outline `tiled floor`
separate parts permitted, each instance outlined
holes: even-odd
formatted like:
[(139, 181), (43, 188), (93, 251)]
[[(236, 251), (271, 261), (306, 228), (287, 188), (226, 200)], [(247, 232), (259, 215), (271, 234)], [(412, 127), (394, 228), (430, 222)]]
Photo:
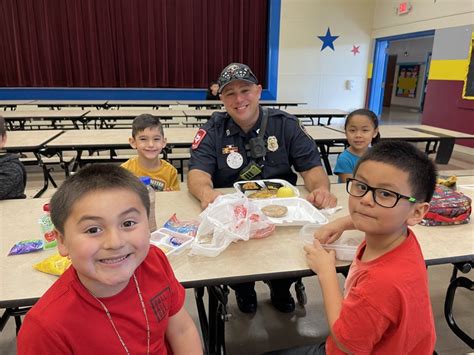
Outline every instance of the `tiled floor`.
[[(282, 314), (274, 310), (270, 303), (268, 287), (262, 283), (257, 283), (257, 290), (259, 303), (257, 313), (251, 316), (240, 313), (235, 302), (235, 296), (231, 294), (228, 309), (232, 315), (226, 325), (226, 341), (228, 354), (259, 354), (268, 350), (321, 342), (327, 335), (328, 331), (323, 309), (320, 290), (316, 277), (304, 278), (308, 302), (304, 308), (298, 306), (295, 312), (291, 314)], [(437, 338), (436, 351), (440, 354), (465, 354), (473, 351), (458, 338), (454, 334), (448, 327), (444, 317), (443, 309), (446, 290), (453, 266), (445, 265), (443, 266), (433, 266), (428, 269), (429, 275), (431, 300), (436, 324)], [(462, 288), (456, 295), (454, 311), (455, 318), (459, 325), (470, 335), (474, 337), (474, 298), (472, 293)], [(449, 165), (439, 166), (441, 174), (448, 175), (454, 173), (460, 175), (474, 175), (474, 163), (473, 150), (457, 146)], [(11, 319), (4, 330), (0, 335), (0, 354), (16, 354), (14, 323)], [(42, 180), (39, 170), (29, 167), (28, 191), (30, 195), (41, 186)], [(403, 123), (404, 118), (412, 123), (416, 113), (410, 112), (404, 112), (405, 116), (393, 113), (386, 116), (381, 123), (388, 124)], [(187, 290), (186, 307), (198, 326), (197, 314), (192, 290)], [(64, 178), (62, 172), (56, 170), (53, 174), (58, 183)], [(54, 192), (50, 188), (44, 196), (49, 196)], [(465, 276), (474, 279), (474, 271)], [(344, 279), (340, 278), (341, 284)]]

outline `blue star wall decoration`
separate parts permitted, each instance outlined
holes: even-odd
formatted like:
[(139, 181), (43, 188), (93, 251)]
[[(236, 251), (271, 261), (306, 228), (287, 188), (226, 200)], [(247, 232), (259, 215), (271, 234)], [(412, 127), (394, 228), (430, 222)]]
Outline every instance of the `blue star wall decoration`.
[(325, 36), (318, 36), (318, 37), (323, 43), (321, 50), (322, 52), (326, 47), (330, 47), (334, 52), (335, 50), (333, 42), (340, 36), (331, 36), (330, 28), (328, 27), (327, 31)]

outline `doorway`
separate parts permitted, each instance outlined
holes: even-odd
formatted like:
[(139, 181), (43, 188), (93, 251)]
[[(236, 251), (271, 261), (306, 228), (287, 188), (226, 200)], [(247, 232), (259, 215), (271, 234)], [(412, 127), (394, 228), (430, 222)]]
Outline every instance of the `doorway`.
[[(381, 38), (377, 38), (375, 42), (372, 76), (368, 100), (369, 109), (373, 111), (380, 117), (383, 111), (387, 111), (393, 107), (399, 107), (408, 112), (415, 112), (420, 116), (421, 103), (424, 98), (425, 87), (429, 66), (426, 59), (426, 53), (421, 59), (413, 54), (418, 49), (415, 40), (430, 37), (434, 38), (434, 30), (425, 31)], [(398, 84), (397, 72), (401, 63), (413, 65), (419, 65), (427, 69), (419, 76), (415, 95), (411, 94), (410, 97), (403, 97), (403, 94), (398, 93), (397, 83)], [(392, 49), (401, 43), (409, 49), (403, 49), (397, 53), (393, 53)]]

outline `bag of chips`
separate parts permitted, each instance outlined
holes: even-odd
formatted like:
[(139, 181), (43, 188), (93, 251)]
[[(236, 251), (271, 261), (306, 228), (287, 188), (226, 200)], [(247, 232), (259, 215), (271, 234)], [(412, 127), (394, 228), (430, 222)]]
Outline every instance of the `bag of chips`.
[(8, 255), (17, 255), (29, 253), (43, 250), (44, 244), (43, 240), (38, 239), (36, 240), (26, 240), (18, 242), (11, 248)]
[(443, 185), (436, 185), (435, 191), (431, 201), (429, 210), (420, 224), (427, 226), (453, 225), (469, 223), (471, 210), (471, 199), (467, 196), (450, 188)]
[(34, 268), (42, 272), (58, 276), (62, 275), (71, 264), (71, 260), (67, 257), (63, 257), (58, 253), (53, 255), (34, 265)]

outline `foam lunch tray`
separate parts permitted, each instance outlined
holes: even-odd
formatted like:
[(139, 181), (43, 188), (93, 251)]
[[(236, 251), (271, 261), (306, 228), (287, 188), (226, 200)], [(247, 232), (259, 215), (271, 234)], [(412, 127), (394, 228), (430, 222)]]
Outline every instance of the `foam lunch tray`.
[[(279, 179), (265, 179), (261, 180), (238, 181), (233, 185), (236, 191), (244, 194), (246, 197), (254, 199), (261, 199), (276, 198), (276, 191), (281, 187), (285, 186), (290, 187), (293, 191), (294, 197), (299, 197), (300, 194), (297, 188), (285, 180)], [(268, 190), (270, 192), (268, 197), (253, 197), (254, 194), (260, 192)], [(275, 192), (272, 197), (271, 192)]]
[(304, 225), (308, 223), (315, 223), (319, 225), (328, 223), (327, 218), (310, 203), (305, 199), (297, 197), (293, 197), (291, 198), (282, 198), (260, 199), (253, 199), (251, 202), (261, 209), (263, 207), (270, 205), (279, 205), (287, 207), (288, 211), (287, 214), (281, 217), (271, 217), (267, 216), (271, 222), (277, 226), (281, 226)]

